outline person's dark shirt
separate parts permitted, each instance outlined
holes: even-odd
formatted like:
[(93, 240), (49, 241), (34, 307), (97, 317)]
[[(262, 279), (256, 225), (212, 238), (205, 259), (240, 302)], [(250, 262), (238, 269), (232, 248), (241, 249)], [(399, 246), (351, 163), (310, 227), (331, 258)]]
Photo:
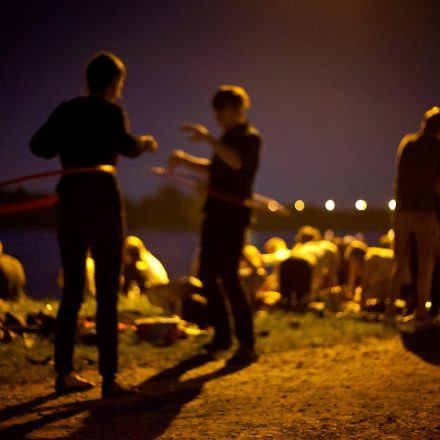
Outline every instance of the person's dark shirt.
[(232, 219), (248, 219), (250, 215), (250, 209), (243, 206), (242, 202), (251, 196), (256, 173), (259, 163), (259, 158), (262, 141), (260, 135), (257, 130), (248, 123), (243, 123), (225, 132), (219, 142), (237, 152), (241, 160), (241, 166), (238, 170), (234, 170), (221, 160), (217, 153), (213, 156), (210, 168), (208, 195), (205, 205), (204, 210), (206, 214)]
[[(31, 151), (36, 155), (46, 158), (53, 158), (59, 156), (61, 164), (64, 169), (89, 167), (100, 165), (117, 165), (118, 155), (136, 157), (146, 149), (136, 136), (130, 134), (126, 115), (122, 107), (95, 96), (88, 96), (75, 98), (58, 106), (50, 116), (45, 124), (35, 133), (30, 142)], [(75, 174), (63, 176), (60, 180), (57, 190), (61, 198), (73, 200), (89, 198), (95, 200), (102, 200), (118, 192), (117, 182), (113, 175), (101, 172), (89, 174)]]
[(407, 135), (403, 139), (399, 147), (397, 158), (397, 173), (395, 185), (396, 197), (396, 210), (405, 211), (437, 212), (437, 207), (438, 197), (436, 194), (436, 180), (438, 179), (440, 170), (440, 141), (433, 137), (424, 135)]

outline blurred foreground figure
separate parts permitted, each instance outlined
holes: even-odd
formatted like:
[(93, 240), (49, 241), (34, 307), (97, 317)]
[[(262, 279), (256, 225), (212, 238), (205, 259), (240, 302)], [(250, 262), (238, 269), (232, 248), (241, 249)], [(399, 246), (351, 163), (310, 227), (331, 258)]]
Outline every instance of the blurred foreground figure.
[(440, 110), (437, 106), (425, 113), (420, 129), (418, 133), (405, 136), (399, 147), (397, 155), (397, 167), (395, 184), (396, 200), (396, 208), (394, 221), (395, 239), (395, 263), (393, 280), (388, 311), (389, 315), (395, 315), (395, 300), (398, 296), (404, 278), (405, 272), (409, 266), (411, 255), (411, 244), (414, 239), (417, 258), (417, 276), (416, 281), (417, 301), (414, 325), (416, 331), (428, 328), (432, 323), (432, 319), (428, 313), (425, 305), (429, 299), (432, 277), (439, 240), (439, 225), (436, 211), (437, 207), (439, 190), (440, 152)]
[(192, 140), (209, 142), (214, 151), (212, 160), (193, 156), (181, 150), (177, 150), (172, 153), (169, 163), (171, 168), (178, 165), (185, 165), (198, 172), (207, 173), (209, 177), (208, 195), (204, 208), (205, 216), (202, 229), (200, 265), (200, 277), (210, 311), (211, 323), (215, 331), (215, 336), (207, 349), (213, 352), (228, 349), (232, 342), (230, 321), (226, 299), (230, 304), (234, 320), (235, 334), (239, 342), (239, 347), (232, 362), (247, 363), (255, 361), (253, 322), (251, 304), (240, 283), (238, 271), (245, 231), (249, 224), (252, 211), (242, 203), (252, 195), (252, 189), (259, 161), (261, 139), (257, 130), (247, 122), (246, 112), (250, 104), (248, 94), (239, 86), (221, 86), (214, 95), (212, 103), (218, 124), (224, 132), (220, 140), (215, 139), (205, 126), (197, 125), (184, 125), (182, 129), (192, 134)]
[(116, 166), (119, 154), (133, 158), (148, 150), (155, 151), (158, 145), (152, 136), (133, 136), (129, 131), (127, 118), (122, 107), (116, 103), (122, 92), (126, 71), (122, 61), (111, 53), (103, 52), (96, 55), (87, 66), (88, 95), (76, 98), (57, 107), (48, 120), (31, 139), (30, 146), (33, 153), (44, 158), (53, 158), (58, 155), (64, 169), (102, 166), (94, 172), (63, 175), (57, 187), (59, 201), (57, 207), (57, 226), (64, 278), (64, 288), (57, 319), (55, 349), (56, 391), (69, 392), (88, 389), (93, 385), (75, 374), (72, 360), (77, 316), (82, 301), (85, 278), (85, 265), (88, 248), (95, 263), (95, 277), (97, 304), (97, 342), (99, 353), (99, 370), (103, 378), (102, 393), (104, 398), (122, 395), (131, 392), (114, 381), (117, 370), (117, 298), (121, 265), (123, 240), (123, 222), (121, 198), (116, 175)]
[(3, 254), (3, 246), (0, 241), (0, 299), (17, 301), (25, 296), (25, 287), (26, 281), (24, 269), (19, 260), (9, 255)]

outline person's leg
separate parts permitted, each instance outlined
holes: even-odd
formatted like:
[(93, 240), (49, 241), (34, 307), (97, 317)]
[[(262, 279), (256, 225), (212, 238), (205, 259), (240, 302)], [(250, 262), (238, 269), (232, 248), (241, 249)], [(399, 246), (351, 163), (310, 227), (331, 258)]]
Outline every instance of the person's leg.
[(432, 305), (430, 311), (431, 315), (435, 317), (439, 313), (440, 307), (440, 257), (436, 256), (433, 275), (432, 277), (431, 292), (431, 299)]
[(238, 273), (239, 265), (244, 239), (244, 232), (245, 228), (236, 227), (235, 225), (226, 225), (225, 236), (229, 239), (224, 241), (225, 245), (225, 250), (223, 254), (221, 269), (221, 279), (225, 292), (230, 303), (234, 321), (235, 333), (241, 347), (244, 348), (252, 349), (254, 345), (254, 334), (252, 308), (249, 299), (244, 290), (241, 284)]
[(411, 215), (407, 213), (396, 212), (394, 222), (395, 237), (394, 256), (394, 261), (392, 279), (390, 286), (389, 301), (386, 311), (388, 315), (395, 315), (395, 300), (399, 297), (401, 289), (405, 276), (410, 264), (411, 252), (411, 245), (413, 238), (413, 227)]
[(218, 281), (219, 269), (219, 257), (218, 253), (219, 244), (222, 240), (222, 236), (219, 230), (222, 226), (209, 218), (205, 218), (202, 228), (202, 233), (200, 259), (199, 277), (203, 285), (203, 293), (208, 302), (208, 310), (210, 318), (210, 322), (215, 331), (215, 335), (212, 344), (221, 348), (228, 348), (231, 344), (231, 331), (228, 312), (223, 291), (220, 288)]
[(430, 295), (432, 284), (432, 277), (434, 269), (439, 237), (439, 226), (436, 218), (434, 214), (430, 215), (420, 215), (420, 220), (416, 226), (415, 235), (417, 251), (417, 278), (416, 282), (417, 290), (417, 294), (416, 317), (424, 319), (427, 314), (426, 304), (430, 299)]
[(89, 221), (96, 223), (92, 226), (94, 232), (91, 241), (92, 256), (95, 261), (95, 274), (97, 309), (96, 321), (97, 335), (97, 342), (99, 353), (99, 370), (105, 381), (113, 381), (117, 371), (117, 350), (118, 342), (117, 319), (117, 297), (119, 289), (122, 258), (123, 232), (120, 210), (116, 208), (106, 213), (102, 210)]
[(418, 256), (418, 274), (416, 283), (417, 289), (417, 294), (416, 317), (421, 318), (426, 317), (427, 313), (426, 303), (430, 300), (430, 293), (431, 289), (432, 275), (434, 270), (435, 260), (435, 256), (423, 255)]
[(57, 317), (55, 337), (55, 371), (59, 377), (63, 377), (74, 370), (73, 363), (73, 356), (75, 335), (77, 324), (77, 317), (82, 302), (85, 273), (85, 265), (87, 249), (87, 242), (80, 225), (76, 220), (73, 212), (66, 212), (60, 211), (57, 214), (58, 226), (58, 238), (60, 249), (64, 280), (64, 287)]

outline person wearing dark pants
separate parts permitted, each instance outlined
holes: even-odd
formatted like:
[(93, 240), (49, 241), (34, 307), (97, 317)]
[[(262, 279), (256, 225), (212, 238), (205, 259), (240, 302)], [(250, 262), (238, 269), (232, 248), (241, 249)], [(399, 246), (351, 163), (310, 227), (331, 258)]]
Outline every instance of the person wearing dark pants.
[(231, 329), (225, 296), (230, 305), (235, 327), (235, 334), (241, 346), (252, 350), (254, 343), (252, 312), (250, 302), (243, 289), (239, 279), (238, 268), (244, 240), (244, 232), (247, 226), (244, 222), (226, 222), (222, 219), (208, 214), (204, 220), (202, 231), (200, 269), (199, 274), (208, 303), (212, 325), (215, 330), (215, 346), (221, 349), (227, 349), (231, 344)]
[(235, 333), (239, 343), (239, 348), (231, 361), (239, 363), (249, 363), (255, 360), (253, 321), (250, 303), (240, 283), (238, 272), (240, 256), (244, 242), (245, 231), (250, 222), (251, 210), (245, 206), (245, 200), (252, 196), (252, 189), (259, 162), (261, 138), (257, 130), (247, 122), (246, 112), (250, 104), (249, 97), (243, 88), (236, 86), (221, 86), (214, 95), (212, 103), (218, 124), (224, 132), (220, 140), (215, 139), (205, 126), (188, 124), (181, 126), (183, 130), (191, 133), (193, 140), (202, 140), (208, 142), (215, 152), (211, 159), (197, 157), (180, 150), (173, 150), (169, 160), (170, 168), (180, 165), (185, 165), (197, 172), (208, 174), (208, 194), (204, 207), (204, 218), (202, 232), (199, 276), (203, 284), (203, 290), (208, 301), (211, 323), (215, 331), (215, 337), (207, 347), (212, 352), (228, 349), (233, 341), (227, 303), (232, 311)]
[(32, 153), (45, 158), (53, 158), (58, 155), (65, 173), (61, 178), (57, 188), (59, 199), (56, 209), (57, 215), (57, 231), (64, 276), (64, 287), (57, 318), (55, 341), (55, 352), (56, 390), (61, 393), (86, 390), (94, 385), (76, 374), (73, 363), (74, 344), (78, 313), (83, 299), (86, 257), (89, 250), (95, 261), (95, 278), (97, 301), (97, 312), (96, 323), (100, 373), (103, 377), (102, 394), (104, 398), (118, 397), (132, 393), (130, 389), (118, 383), (115, 378), (117, 371), (117, 300), (121, 267), (124, 227), (121, 197), (116, 176), (116, 166), (119, 155), (135, 157), (148, 150), (154, 152), (157, 148), (157, 143), (151, 135), (133, 136), (129, 131), (127, 118), (122, 107), (115, 103), (121, 94), (125, 77), (125, 67), (120, 59), (106, 51), (94, 56), (87, 68), (88, 95), (76, 98), (57, 107), (48, 120), (32, 137), (30, 144)]

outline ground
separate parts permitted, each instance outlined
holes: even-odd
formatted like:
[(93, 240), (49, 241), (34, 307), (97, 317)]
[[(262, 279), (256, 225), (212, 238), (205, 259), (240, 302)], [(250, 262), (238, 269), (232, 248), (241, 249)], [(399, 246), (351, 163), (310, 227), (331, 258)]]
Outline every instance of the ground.
[[(12, 374), (0, 383), (0, 439), (9, 439), (235, 439), (440, 439), (440, 401), (437, 394), (440, 386), (440, 352), (437, 348), (440, 341), (438, 332), (418, 337), (396, 332), (376, 323), (360, 323), (352, 319), (322, 318), (276, 314), (258, 321), (260, 359), (255, 364), (239, 369), (227, 368), (224, 359), (211, 360), (198, 348), (200, 340), (181, 341), (176, 348), (151, 349), (156, 358), (163, 357), (159, 363), (150, 358), (141, 363), (137, 357), (136, 365), (122, 370), (121, 377), (126, 383), (139, 385), (140, 394), (133, 398), (105, 401), (99, 400), (99, 388), (79, 394), (58, 397), (52, 393), (53, 378), (49, 370), (36, 369), (34, 379)], [(98, 381), (95, 365), (85, 366), (82, 372), (86, 377)], [(132, 345), (136, 351), (147, 349), (145, 345)]]

